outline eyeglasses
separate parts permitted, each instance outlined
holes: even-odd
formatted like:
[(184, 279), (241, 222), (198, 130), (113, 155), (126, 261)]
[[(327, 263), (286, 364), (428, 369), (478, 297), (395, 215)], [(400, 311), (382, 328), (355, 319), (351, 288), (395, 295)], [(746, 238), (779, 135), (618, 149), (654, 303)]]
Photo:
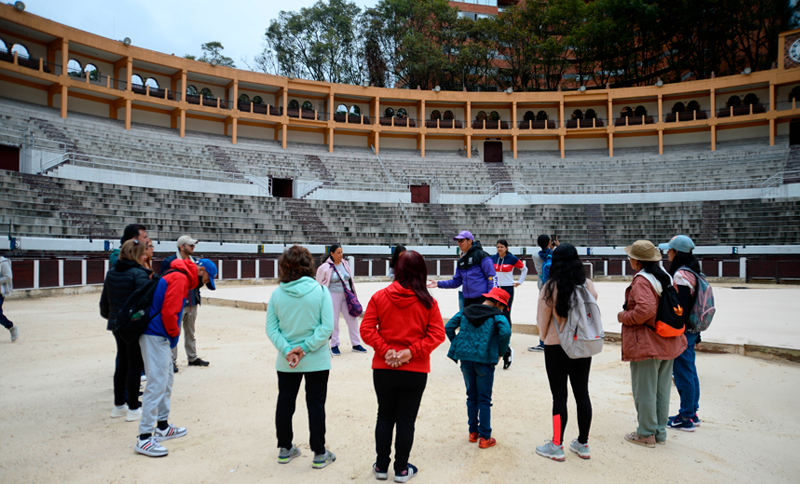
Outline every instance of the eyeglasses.
[(153, 245), (149, 245), (148, 244), (147, 249), (154, 249), (154, 246)]

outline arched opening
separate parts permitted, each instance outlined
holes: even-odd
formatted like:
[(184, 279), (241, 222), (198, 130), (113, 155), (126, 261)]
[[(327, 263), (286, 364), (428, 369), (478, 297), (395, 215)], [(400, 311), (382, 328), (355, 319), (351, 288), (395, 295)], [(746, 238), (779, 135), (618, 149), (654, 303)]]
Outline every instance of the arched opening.
[(647, 114), (647, 110), (644, 106), (640, 105), (635, 108), (634, 115), (638, 117), (641, 116), (646, 116)]
[(255, 96), (252, 100), (253, 103), (257, 105), (263, 105), (263, 99), (259, 96)]
[(351, 115), (355, 115), (357, 116), (361, 114), (360, 107), (356, 105), (352, 105), (350, 108), (349, 112)]
[(431, 112), (430, 119), (432, 120), (436, 120), (441, 119), (441, 115), (440, 111), (436, 110), (435, 110)]
[(93, 64), (89, 63), (84, 66), (83, 72), (88, 75), (91, 81), (98, 81), (100, 76), (99, 68)]
[(186, 90), (186, 94), (192, 96), (196, 96), (198, 95), (198, 91), (196, 87), (193, 85), (189, 85)]
[(385, 117), (389, 118), (394, 117), (395, 113), (394, 109), (390, 107), (388, 108), (386, 108), (384, 112), (384, 117)]
[(800, 101), (800, 86), (795, 86), (791, 91), (789, 95), (789, 101), (796, 100)]
[(496, 111), (492, 111), (489, 116), (489, 120), (494, 121), (498, 121), (500, 120), (500, 116), (498, 112)]
[(11, 51), (12, 54), (17, 53), (18, 57), (30, 58), (29, 57), (29, 52), (27, 48), (23, 45), (17, 43), (12, 46)]
[(146, 80), (145, 85), (150, 87), (151, 90), (160, 88), (159, 87), (158, 81), (151, 77)]
[(347, 114), (348, 110), (348, 107), (344, 104), (339, 104), (337, 107), (336, 114)]
[(289, 101), (288, 107), (289, 109), (298, 110), (300, 107), (300, 105), (298, 101), (293, 99)]
[(307, 111), (305, 110), (312, 111), (314, 110), (312, 103), (309, 101), (304, 101), (304, 103), (302, 105), (302, 110)]
[(752, 105), (757, 104), (759, 103), (759, 99), (757, 95), (753, 93), (748, 93), (744, 98), (744, 105)]
[(549, 119), (548, 114), (544, 111), (542, 110), (537, 113), (536, 120), (541, 121), (545, 121)]
[(399, 118), (407, 118), (407, 111), (403, 108), (401, 108), (397, 110), (396, 116)]
[(726, 108), (735, 107), (741, 106), (741, 98), (738, 96), (734, 95), (734, 96), (729, 97), (726, 103)]
[(693, 100), (694, 101), (689, 102), (687, 108), (687, 112), (692, 112), (701, 110), (699, 103), (697, 101)]
[(131, 77), (131, 84), (137, 86), (142, 87), (144, 86), (144, 82), (141, 76), (137, 75), (138, 74), (133, 74)]
[(629, 117), (633, 116), (633, 112), (632, 108), (628, 107), (624, 107), (621, 111), (620, 117), (623, 118)]
[(525, 122), (537, 120), (535, 114), (531, 111), (527, 111), (524, 115), (523, 119)]
[(576, 120), (584, 119), (583, 118), (583, 112), (579, 109), (575, 109), (571, 115), (571, 119)]
[(1, 38), (0, 39), (0, 53), (8, 53), (8, 46), (6, 42)]
[(200, 95), (204, 98), (209, 99), (214, 97), (213, 94), (209, 88), (204, 88), (200, 91)]
[(591, 109), (587, 109), (585, 113), (585, 119), (596, 119), (597, 117), (595, 110)]
[(74, 77), (83, 77), (83, 69), (82, 65), (78, 60), (74, 59), (70, 59), (68, 62), (67, 69), (68, 75)]
[(684, 104), (681, 102), (677, 102), (673, 105), (671, 113), (672, 112), (674, 114), (678, 113), (682, 113), (686, 111)]
[(487, 119), (487, 114), (484, 112), (486, 111), (479, 111), (476, 116), (476, 120), (478, 121), (482, 121)]
[(448, 110), (443, 114), (443, 119), (446, 120), (452, 120), (454, 119), (454, 115), (452, 111)]
[(244, 104), (248, 104), (251, 102), (249, 97), (248, 95), (243, 93), (244, 94), (239, 95), (238, 102)]

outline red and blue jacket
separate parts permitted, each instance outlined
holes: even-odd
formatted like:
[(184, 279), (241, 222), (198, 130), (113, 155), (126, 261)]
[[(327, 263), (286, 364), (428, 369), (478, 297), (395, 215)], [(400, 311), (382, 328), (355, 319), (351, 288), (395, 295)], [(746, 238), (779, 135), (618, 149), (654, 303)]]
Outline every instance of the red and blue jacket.
[(150, 308), (150, 315), (151, 319), (144, 333), (148, 335), (163, 336), (169, 340), (171, 349), (177, 346), (180, 334), (180, 324), (182, 312), (187, 302), (189, 290), (198, 287), (198, 273), (196, 264), (190, 260), (177, 260), (172, 262), (171, 269), (176, 271), (165, 275), (160, 280), (153, 295), (153, 301)]
[(501, 258), (496, 254), (492, 256), (492, 261), (497, 275), (499, 287), (505, 287), (514, 286), (514, 280), (513, 275), (514, 269), (520, 269), (521, 273), (519, 283), (523, 283), (528, 272), (527, 267), (523, 261), (509, 252), (507, 252), (505, 257)]

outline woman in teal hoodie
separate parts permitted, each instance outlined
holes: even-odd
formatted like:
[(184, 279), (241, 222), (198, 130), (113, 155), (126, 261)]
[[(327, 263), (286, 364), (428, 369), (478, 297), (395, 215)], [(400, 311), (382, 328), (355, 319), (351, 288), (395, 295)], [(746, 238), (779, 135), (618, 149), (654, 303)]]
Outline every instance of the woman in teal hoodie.
[(276, 424), (279, 452), (278, 463), (286, 464), (301, 453), (293, 443), (292, 420), (301, 381), (305, 377), (306, 400), (309, 418), (310, 446), (315, 455), (312, 464), (313, 468), (320, 469), (332, 463), (336, 458), (334, 454), (325, 448), (325, 405), (331, 360), (327, 343), (333, 331), (333, 307), (328, 289), (316, 282), (314, 262), (309, 250), (294, 244), (279, 259), (280, 285), (273, 293), (268, 304), (266, 329), (267, 335), (278, 351), (276, 364), (279, 392), (276, 413)]

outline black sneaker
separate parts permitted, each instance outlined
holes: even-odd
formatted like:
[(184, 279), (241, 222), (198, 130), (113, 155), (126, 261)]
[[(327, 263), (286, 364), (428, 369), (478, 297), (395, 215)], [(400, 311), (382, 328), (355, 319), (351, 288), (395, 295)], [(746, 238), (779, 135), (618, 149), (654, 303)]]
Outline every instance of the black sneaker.
[(338, 347), (339, 346), (332, 346), (330, 349), (331, 355), (334, 356), (341, 356), (341, 353)]
[(513, 348), (509, 346), (503, 357), (504, 364), (503, 365), (503, 369), (506, 370), (511, 366), (513, 362), (514, 352)]
[(359, 345), (356, 345), (352, 347), (352, 352), (363, 353), (367, 353), (367, 351), (363, 346)]
[(418, 469), (413, 465), (409, 463), (406, 470), (399, 473), (395, 473), (394, 481), (402, 483), (408, 482), (412, 478), (418, 473)]
[(209, 362), (205, 361), (200, 358), (195, 358), (197, 359), (188, 362), (189, 367), (190, 366), (201, 366), (206, 367), (204, 366), (209, 366)]
[(178, 374), (179, 370), (176, 363), (174, 361), (173, 363), (173, 372)]

